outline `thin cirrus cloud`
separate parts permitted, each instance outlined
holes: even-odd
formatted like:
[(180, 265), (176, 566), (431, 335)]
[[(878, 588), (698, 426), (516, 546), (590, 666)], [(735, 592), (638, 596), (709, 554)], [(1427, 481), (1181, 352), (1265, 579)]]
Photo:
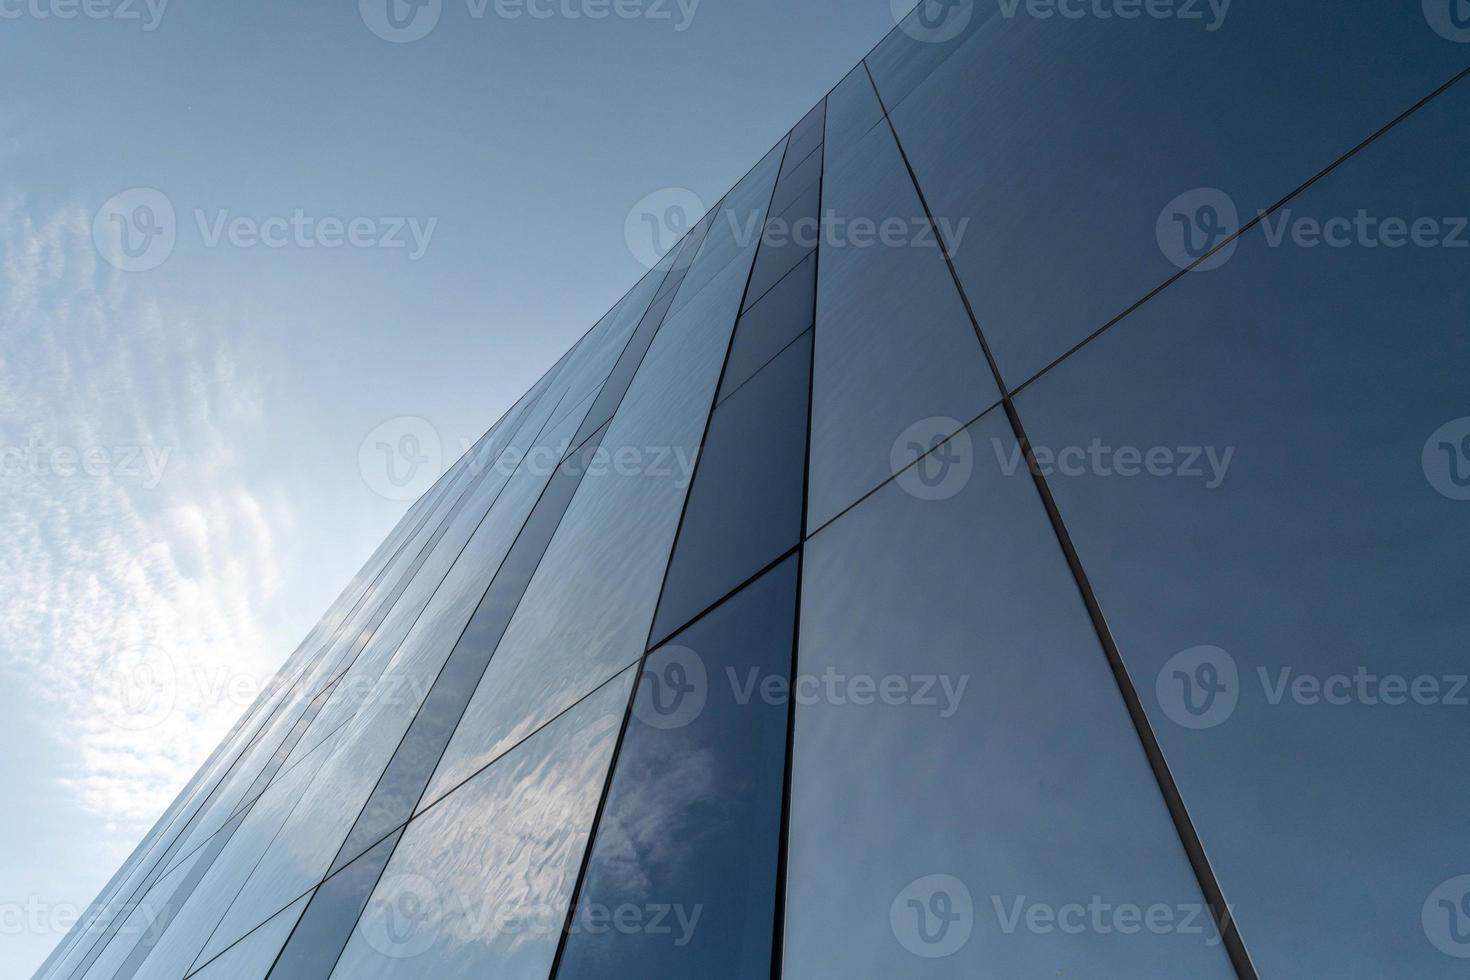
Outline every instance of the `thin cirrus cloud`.
[(27, 199), (0, 191), (0, 540), (0, 672), (45, 718), (66, 762), (54, 777), (70, 790), (78, 807), (103, 817), (103, 847), (126, 848), (158, 814), (251, 699), (275, 662), (261, 612), (284, 584), (280, 537), (292, 524), (285, 493), (266, 491), (240, 452), (265, 425), (258, 373), (239, 363), (219, 327), (147, 294), (137, 284), (100, 261), (92, 245), (90, 213), (69, 205), (37, 217)]

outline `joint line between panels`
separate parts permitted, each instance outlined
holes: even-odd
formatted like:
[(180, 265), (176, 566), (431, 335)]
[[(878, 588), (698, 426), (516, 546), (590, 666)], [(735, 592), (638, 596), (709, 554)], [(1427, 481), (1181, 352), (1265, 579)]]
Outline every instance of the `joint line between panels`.
[(1047, 482), (1035, 460), (1033, 450), (1011, 396), (954, 265), (949, 245), (939, 233), (928, 203), (875, 82), (872, 86), (927, 220), (934, 229), (944, 260), (996, 381), (1010, 428), (1022, 451), (1037, 492), (1111, 670), (1148, 763), (1202, 893), (1220, 929), (1223, 944), (1239, 980), (1258, 980), (1258, 976), (1211, 864), (1110, 629), (1092, 585)]
[[(678, 546), (698, 472), (697, 464), (681, 503), (679, 519), (671, 543), (658, 595), (651, 614), (649, 633), (637, 662), (622, 720), (609, 760), (607, 771), (581, 859), (548, 977), (555, 980), (561, 967), (584, 889), (594, 847), (610, 793), (640, 685), (642, 673), (653, 647), (653, 631)], [(730, 332), (720, 370), (711, 392), (700, 442), (701, 455), (717, 405), (719, 390), (728, 368), (730, 354), (763, 242), (759, 239), (751, 256), (750, 267), (738, 301), (732, 312)], [(762, 229), (769, 212), (789, 144), (789, 133), (780, 139), (785, 142), (762, 217)], [(753, 174), (759, 163), (748, 172)]]

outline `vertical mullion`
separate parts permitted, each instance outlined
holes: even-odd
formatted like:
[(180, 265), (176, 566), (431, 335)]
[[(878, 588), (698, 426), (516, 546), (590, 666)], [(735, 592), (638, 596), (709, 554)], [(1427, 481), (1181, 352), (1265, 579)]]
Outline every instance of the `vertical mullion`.
[[(687, 489), (681, 505), (679, 522), (671, 544), (662, 582), (650, 621), (649, 635), (645, 641), (645, 648), (638, 660), (624, 713), (582, 856), (549, 974), (550, 980), (555, 980), (561, 965), (585, 886), (587, 873), (627, 732), (643, 674), (650, 652), (658, 610), (673, 562), (689, 501), (690, 494)], [(757, 243), (739, 300), (732, 311), (732, 324), (719, 374), (712, 389), (703, 432), (698, 446), (702, 447), (707, 438), (743, 309), (763, 241)], [(761, 223), (762, 234), (778, 181), (773, 175), (771, 192), (768, 196)], [(789, 136), (776, 168), (778, 176), (789, 144)], [(690, 490), (697, 475), (697, 462), (695, 473), (691, 475)]]
[(780, 980), (783, 974), (787, 883), (796, 717), (796, 699), (794, 695), (798, 678), (805, 555), (805, 544), (809, 531), (808, 521), (811, 465), (812, 417), (815, 394), (815, 369), (822, 248), (823, 204), (825, 193), (825, 164), (827, 157), (827, 99), (823, 98), (822, 141), (816, 152), (823, 154), (818, 179), (818, 241), (814, 249), (812, 333), (812, 352), (808, 367), (806, 442), (801, 511), (801, 527), (797, 550), (797, 565), (795, 595), (796, 610), (794, 618), (787, 713), (787, 734), (781, 822), (778, 840), (778, 859), (773, 918), (771, 979)]

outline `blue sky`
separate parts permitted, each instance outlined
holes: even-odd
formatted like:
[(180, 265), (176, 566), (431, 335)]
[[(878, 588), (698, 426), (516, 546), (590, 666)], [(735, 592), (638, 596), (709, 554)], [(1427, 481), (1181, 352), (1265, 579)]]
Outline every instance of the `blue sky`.
[[(404, 510), (406, 497), (478, 435), (640, 276), (649, 245), (637, 216), (650, 205), (715, 200), (895, 22), (890, 0), (798, 4), (749, 0), (430, 0), (389, 22), (379, 0), (234, 5), (196, 0), (14, 0), (0, 13), (0, 389), (0, 741), (0, 777), (11, 803), (0, 816), (0, 976), (28, 976), (242, 709)], [(414, 446), (427, 461), (403, 490), (383, 468), (377, 443)], [(152, 675), (159, 695), (140, 709), (115, 680)]]

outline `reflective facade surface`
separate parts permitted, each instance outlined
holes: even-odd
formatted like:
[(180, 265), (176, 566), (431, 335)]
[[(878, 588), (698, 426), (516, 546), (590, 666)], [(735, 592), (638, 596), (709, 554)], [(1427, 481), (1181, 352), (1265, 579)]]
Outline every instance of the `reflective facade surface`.
[(1470, 8), (1455, 0), (1324, 11), (1320, 4), (923, 2), (749, 171), (406, 515), (36, 975), (46, 980), (873, 977), (998, 978), (1459, 977), (1470, 962), (1470, 781), (1457, 763), (1470, 734), (1470, 355)]

